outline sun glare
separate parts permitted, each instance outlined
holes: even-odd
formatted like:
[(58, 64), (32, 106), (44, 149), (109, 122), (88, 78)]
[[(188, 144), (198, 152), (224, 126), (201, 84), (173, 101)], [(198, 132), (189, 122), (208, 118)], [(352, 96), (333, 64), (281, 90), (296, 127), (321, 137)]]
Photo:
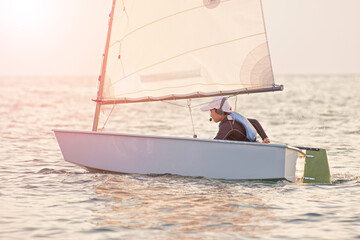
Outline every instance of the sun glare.
[(46, 0), (12, 0), (10, 1), (1, 1), (0, 7), (2, 8), (1, 13), (1, 21), (5, 24), (9, 26), (18, 30), (24, 31), (29, 30), (34, 31), (43, 28), (48, 25), (49, 20), (51, 19), (54, 12), (54, 1)]

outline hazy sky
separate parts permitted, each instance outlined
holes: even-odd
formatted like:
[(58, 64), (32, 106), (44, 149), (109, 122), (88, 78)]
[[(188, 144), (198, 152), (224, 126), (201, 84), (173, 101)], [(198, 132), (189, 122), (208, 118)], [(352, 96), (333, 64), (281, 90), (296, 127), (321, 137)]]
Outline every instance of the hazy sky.
[[(107, 27), (107, 22), (112, 0), (0, 0), (0, 75), (98, 75), (100, 71), (101, 59), (104, 49)], [(333, 73), (342, 74), (360, 73), (360, 0), (263, 0), (265, 18), (273, 66), (275, 74), (295, 74), (302, 73), (329, 74)]]

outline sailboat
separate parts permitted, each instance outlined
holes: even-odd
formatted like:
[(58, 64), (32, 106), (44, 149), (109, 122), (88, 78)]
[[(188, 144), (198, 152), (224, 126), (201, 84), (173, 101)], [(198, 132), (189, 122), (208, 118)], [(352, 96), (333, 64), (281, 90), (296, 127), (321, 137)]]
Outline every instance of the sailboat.
[(102, 106), (145, 102), (168, 101), (219, 96), (233, 96), (283, 90), (283, 85), (275, 84), (273, 75), (261, 0), (113, 0), (109, 21), (108, 31), (101, 73), (99, 78), (95, 112), (92, 131), (54, 130), (56, 137), (65, 160), (89, 169), (123, 173), (152, 174), (173, 174), (185, 176), (198, 176), (217, 179), (285, 179), (292, 182), (316, 182), (331, 183), (331, 178), (325, 149), (317, 149), (294, 147), (288, 145), (177, 137), (118, 133), (98, 131), (99, 119)]

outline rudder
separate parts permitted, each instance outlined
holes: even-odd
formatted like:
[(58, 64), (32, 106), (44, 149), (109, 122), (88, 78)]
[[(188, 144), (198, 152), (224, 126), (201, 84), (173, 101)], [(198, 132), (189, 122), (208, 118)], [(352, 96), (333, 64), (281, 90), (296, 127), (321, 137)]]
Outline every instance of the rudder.
[(326, 150), (324, 149), (311, 149), (307, 148), (306, 151), (306, 155), (304, 172), (303, 183), (314, 183), (331, 184), (331, 182), (332, 184), (330, 171), (327, 156)]

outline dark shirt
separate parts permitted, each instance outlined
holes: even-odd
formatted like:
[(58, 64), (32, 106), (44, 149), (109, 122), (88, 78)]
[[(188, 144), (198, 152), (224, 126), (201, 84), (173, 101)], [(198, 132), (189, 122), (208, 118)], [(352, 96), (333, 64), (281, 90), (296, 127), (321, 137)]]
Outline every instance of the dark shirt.
[[(226, 117), (220, 122), (219, 126), (219, 130), (215, 138), (214, 139), (226, 140), (241, 141), (249, 141), (246, 136), (246, 131), (244, 126), (240, 123), (236, 121), (230, 120)], [(249, 121), (254, 127), (262, 139), (266, 138), (267, 136), (264, 130), (259, 122), (255, 119), (248, 119)]]

